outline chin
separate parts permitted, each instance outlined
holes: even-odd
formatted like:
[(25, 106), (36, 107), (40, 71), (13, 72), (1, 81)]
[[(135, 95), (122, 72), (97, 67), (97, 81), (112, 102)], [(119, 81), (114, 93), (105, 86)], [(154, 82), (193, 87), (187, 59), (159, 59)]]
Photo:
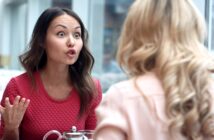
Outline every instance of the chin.
[(72, 65), (76, 63), (76, 61), (71, 61), (67, 63), (68, 65)]

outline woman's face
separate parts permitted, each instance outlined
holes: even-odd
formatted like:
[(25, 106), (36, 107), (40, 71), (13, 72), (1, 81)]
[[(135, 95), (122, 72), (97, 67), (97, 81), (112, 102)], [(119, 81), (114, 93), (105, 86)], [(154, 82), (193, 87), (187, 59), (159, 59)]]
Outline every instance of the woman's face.
[(70, 65), (75, 63), (77, 60), (79, 56), (81, 50), (83, 46), (83, 41), (81, 37), (81, 29), (80, 25), (76, 19), (69, 15), (65, 14), (55, 18), (50, 24), (49, 29), (48, 27), (45, 43), (45, 48), (47, 55), (47, 63), (60, 64)]

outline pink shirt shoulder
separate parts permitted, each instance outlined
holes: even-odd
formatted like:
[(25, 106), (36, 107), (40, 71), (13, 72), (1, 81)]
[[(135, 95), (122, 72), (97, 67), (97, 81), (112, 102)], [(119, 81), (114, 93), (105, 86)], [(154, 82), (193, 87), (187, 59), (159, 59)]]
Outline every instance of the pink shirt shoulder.
[[(164, 107), (165, 102), (163, 90), (161, 86), (160, 82), (154, 73), (149, 73), (140, 77), (136, 80), (132, 79), (118, 83), (114, 85), (109, 89), (100, 105), (96, 110), (96, 112), (98, 119), (98, 125), (96, 129), (95, 138), (97, 140), (117, 139), (118, 140), (170, 140), (168, 133), (167, 117), (164, 113), (165, 105)], [(184, 138), (179, 135), (179, 140), (184, 140)], [(135, 85), (139, 85), (137, 86), (140, 87), (140, 90), (137, 89)], [(145, 102), (145, 97), (147, 101), (148, 99), (148, 103)], [(148, 105), (149, 102), (150, 108)]]

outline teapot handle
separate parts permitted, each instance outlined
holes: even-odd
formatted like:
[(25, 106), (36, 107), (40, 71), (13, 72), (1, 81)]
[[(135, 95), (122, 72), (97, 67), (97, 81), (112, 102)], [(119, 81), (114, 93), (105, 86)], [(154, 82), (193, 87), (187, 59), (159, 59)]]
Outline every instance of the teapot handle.
[[(45, 140), (50, 136), (48, 135), (55, 134), (59, 137), (58, 138), (57, 140), (61, 140), (63, 137), (59, 131), (55, 130), (51, 130), (49, 131), (43, 136), (43, 140)], [(86, 140), (87, 140), (87, 139), (86, 138)]]

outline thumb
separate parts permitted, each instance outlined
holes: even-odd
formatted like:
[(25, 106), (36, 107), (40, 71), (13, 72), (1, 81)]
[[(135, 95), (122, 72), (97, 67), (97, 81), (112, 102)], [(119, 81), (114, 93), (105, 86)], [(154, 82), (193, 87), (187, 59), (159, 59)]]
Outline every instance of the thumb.
[(3, 114), (5, 109), (5, 106), (4, 108), (1, 104), (0, 107), (0, 114)]

